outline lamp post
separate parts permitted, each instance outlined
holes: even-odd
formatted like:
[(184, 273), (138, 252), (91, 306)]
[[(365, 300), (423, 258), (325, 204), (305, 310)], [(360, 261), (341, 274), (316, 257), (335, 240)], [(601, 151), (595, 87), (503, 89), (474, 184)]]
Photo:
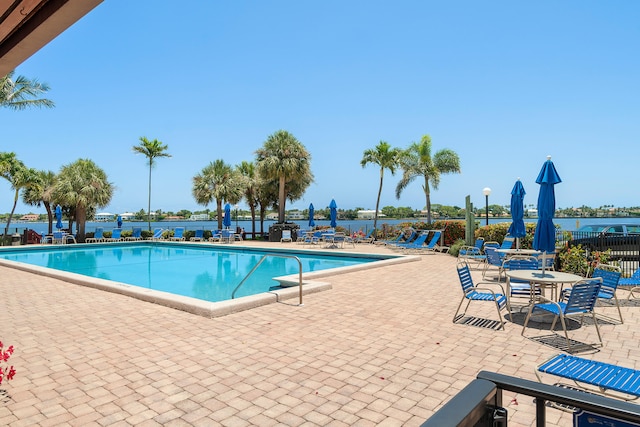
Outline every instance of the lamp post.
[(237, 204), (233, 207), (235, 207), (235, 211), (236, 227), (236, 232), (238, 229), (238, 211), (239, 207)]
[(485, 210), (486, 222), (487, 227), (489, 224), (489, 212), (488, 205), (489, 207), (488, 200), (489, 196), (491, 192), (491, 189), (487, 187), (486, 186), (483, 190), (483, 193), (485, 197), (486, 206)]

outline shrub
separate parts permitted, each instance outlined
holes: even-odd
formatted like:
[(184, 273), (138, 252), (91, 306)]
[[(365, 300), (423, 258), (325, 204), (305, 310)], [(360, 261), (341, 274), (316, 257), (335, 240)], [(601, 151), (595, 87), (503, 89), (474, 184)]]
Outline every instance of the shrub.
[(449, 244), (450, 248), (448, 254), (453, 256), (456, 257), (459, 255), (459, 252), (462, 246), (466, 245), (466, 241), (463, 239), (459, 239), (450, 245)]
[(558, 254), (559, 262), (559, 270), (562, 271), (576, 274), (585, 277), (595, 269), (596, 265), (600, 263), (608, 263), (610, 259), (610, 250), (603, 252), (594, 251), (589, 253), (580, 245), (571, 247), (566, 246), (561, 249)]

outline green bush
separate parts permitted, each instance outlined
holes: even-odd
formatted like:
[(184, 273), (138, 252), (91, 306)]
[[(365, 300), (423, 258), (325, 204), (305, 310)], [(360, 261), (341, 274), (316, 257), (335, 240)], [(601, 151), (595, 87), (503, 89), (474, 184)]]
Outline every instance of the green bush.
[(466, 241), (463, 239), (459, 239), (450, 245), (449, 244), (450, 248), (448, 254), (453, 256), (456, 257), (459, 255), (459, 252), (462, 246), (466, 245)]
[[(511, 222), (505, 222), (503, 223), (492, 224), (478, 228), (475, 233), (475, 238), (483, 237), (486, 242), (495, 241), (501, 244), (507, 234)], [(520, 248), (525, 249), (531, 249), (536, 228), (537, 223), (525, 223), (526, 235), (520, 239)]]
[(566, 246), (561, 249), (558, 254), (559, 260), (559, 270), (565, 272), (576, 274), (585, 277), (592, 272), (599, 263), (609, 263), (610, 259), (610, 250), (602, 252), (597, 251), (593, 251), (588, 254), (586, 250), (580, 245), (571, 247)]

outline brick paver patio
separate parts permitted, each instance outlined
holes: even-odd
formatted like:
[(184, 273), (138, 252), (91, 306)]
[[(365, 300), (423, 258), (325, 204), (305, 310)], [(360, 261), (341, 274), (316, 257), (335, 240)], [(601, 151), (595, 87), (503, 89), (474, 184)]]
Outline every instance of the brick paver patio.
[[(0, 395), (0, 425), (18, 426), (49, 425), (100, 426), (130, 425), (207, 426), (418, 426), (473, 379), (481, 369), (534, 380), (534, 367), (559, 350), (521, 336), (522, 316), (507, 323), (505, 331), (451, 323), (461, 292), (455, 270), (456, 258), (443, 254), (427, 254), (419, 261), (327, 277), (334, 289), (305, 296), (304, 307), (295, 306), (296, 300), (288, 300), (225, 316), (211, 319), (123, 296), (0, 266), (1, 340), (17, 349), (11, 360), (18, 370), (15, 380), (1, 386), (8, 394)], [(625, 324), (601, 323), (605, 347), (590, 357), (639, 369), (640, 304), (624, 304)], [(504, 393), (511, 426), (532, 426), (535, 410), (531, 397)], [(572, 338), (585, 342), (596, 342), (595, 328), (587, 325), (572, 331)], [(550, 408), (547, 413), (548, 425), (571, 425), (570, 415)], [(489, 304), (477, 304), (469, 310), (475, 316), (496, 319), (496, 312)], [(360, 245), (352, 251), (388, 252), (387, 248), (373, 245)], [(529, 335), (548, 333), (532, 327)], [(292, 243), (277, 247), (298, 247)]]

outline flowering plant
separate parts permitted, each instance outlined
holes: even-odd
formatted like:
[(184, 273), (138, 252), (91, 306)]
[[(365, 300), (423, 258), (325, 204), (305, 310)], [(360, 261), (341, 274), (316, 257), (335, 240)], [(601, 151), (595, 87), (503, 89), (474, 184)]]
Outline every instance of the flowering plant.
[[(0, 384), (2, 384), (2, 381), (6, 378), (7, 381), (12, 380), (14, 377), (16, 372), (13, 366), (8, 367), (8, 365), (4, 366), (0, 364)], [(4, 345), (0, 340), (0, 363), (4, 362), (7, 363), (14, 351), (14, 347), (10, 346), (4, 351)]]

